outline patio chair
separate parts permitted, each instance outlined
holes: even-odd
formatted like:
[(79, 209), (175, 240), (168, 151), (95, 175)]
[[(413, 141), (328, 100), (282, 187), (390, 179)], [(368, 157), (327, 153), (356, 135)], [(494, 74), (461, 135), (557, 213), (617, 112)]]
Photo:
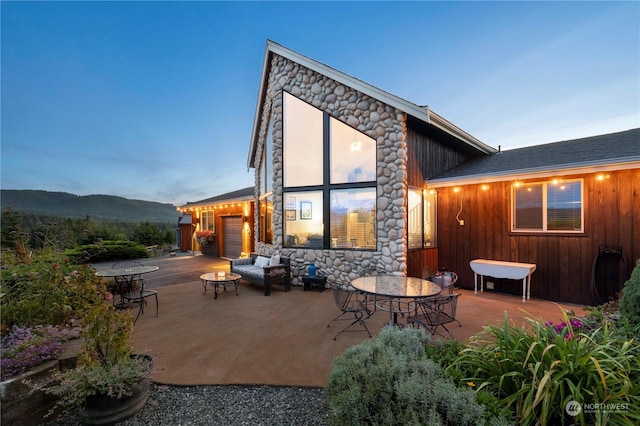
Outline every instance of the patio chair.
[(438, 296), (430, 298), (419, 299), (415, 302), (418, 313), (407, 318), (407, 323), (418, 327), (421, 326), (430, 331), (431, 335), (434, 336), (440, 327), (453, 339), (453, 336), (446, 326), (446, 325), (456, 321), (460, 327), (462, 325), (456, 318), (457, 301), (460, 294), (456, 294), (447, 294), (443, 296)]
[[(339, 335), (344, 332), (363, 331), (350, 328), (358, 324), (364, 327), (370, 338), (372, 336), (365, 322), (373, 313), (367, 304), (367, 298), (348, 285), (334, 283), (332, 288), (334, 301), (341, 313), (327, 324), (327, 328), (335, 321), (348, 320), (352, 321), (334, 336), (332, 340), (336, 340)], [(351, 318), (350, 314), (354, 315)]]
[(144, 307), (147, 303), (145, 298), (151, 297), (155, 297), (156, 307), (156, 318), (159, 314), (159, 307), (157, 291), (153, 290), (148, 290), (144, 288), (144, 280), (140, 279), (138, 284), (140, 284), (139, 289), (136, 289), (129, 293), (122, 295), (123, 301), (130, 303), (139, 303), (139, 309), (135, 319), (134, 324), (136, 323), (140, 315), (144, 313)]
[[(113, 304), (118, 308), (124, 308), (125, 301), (122, 296), (131, 293), (135, 288), (139, 288), (141, 284), (142, 278), (140, 275), (128, 275), (114, 276), (114, 286), (109, 289), (113, 296)], [(143, 264), (137, 261), (126, 260), (114, 263), (112, 266), (112, 270), (125, 269), (143, 266)]]
[[(139, 309), (133, 324), (135, 324), (142, 313), (144, 313), (144, 307), (146, 304), (146, 298), (151, 297), (155, 297), (156, 305), (156, 316), (158, 316), (159, 310), (157, 291), (153, 290), (145, 290), (144, 285), (144, 281), (141, 275), (136, 275), (128, 276), (125, 275), (113, 277), (116, 284), (116, 293), (120, 296), (117, 304), (114, 296), (114, 305), (119, 308), (124, 308), (125, 303), (139, 303)], [(137, 261), (121, 261), (112, 265), (112, 269), (126, 269), (136, 267), (145, 266)]]

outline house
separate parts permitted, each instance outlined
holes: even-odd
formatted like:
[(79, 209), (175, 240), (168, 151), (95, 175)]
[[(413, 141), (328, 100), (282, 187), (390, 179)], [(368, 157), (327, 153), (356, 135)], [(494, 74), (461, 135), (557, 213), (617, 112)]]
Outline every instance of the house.
[(244, 253), (251, 253), (254, 249), (253, 236), (254, 198), (254, 187), (248, 187), (239, 190), (194, 202), (189, 202), (176, 208), (181, 214), (178, 222), (179, 234), (178, 240), (180, 251), (200, 251), (206, 255), (229, 258), (238, 258)]
[[(414, 104), (268, 40), (267, 42), (247, 165), (255, 170), (254, 240), (256, 252), (269, 255), (274, 252), (290, 257), (295, 284), (312, 263), (331, 282), (350, 282), (363, 269), (375, 266), (399, 275), (421, 276), (423, 267), (452, 269), (457, 272), (464, 287), (473, 288), (473, 276), (468, 262), (479, 257), (536, 263), (542, 273), (533, 274), (532, 296), (561, 301), (581, 301), (583, 296), (555, 288), (573, 280), (587, 286), (590, 276), (582, 268), (561, 272), (547, 267), (547, 263), (574, 255), (564, 251), (574, 239), (590, 240), (594, 230), (584, 228), (581, 236), (571, 233), (562, 238), (557, 234), (556, 251), (537, 252), (538, 242), (550, 234), (530, 235), (512, 231), (509, 210), (512, 180), (490, 179), (490, 173), (483, 177), (497, 190), (493, 203), (502, 203), (498, 212), (484, 210), (485, 201), (466, 193), (489, 183), (468, 181), (492, 158), (509, 155), (485, 144), (424, 106)], [(620, 209), (601, 207), (600, 213), (628, 215), (630, 228), (617, 232), (620, 237), (605, 244), (627, 244), (629, 258), (640, 258), (640, 248), (627, 239), (638, 241), (638, 198), (634, 194)], [(605, 166), (591, 172), (607, 172), (610, 184), (621, 178), (637, 178), (625, 184), (628, 190), (638, 192), (638, 162), (636, 158), (626, 170)], [(595, 238), (581, 247), (585, 257), (593, 257), (592, 248), (601, 242)], [(533, 184), (532, 177), (513, 172), (526, 184)], [(584, 226), (599, 222), (588, 214)], [(477, 221), (482, 216), (491, 215), (491, 220)], [(487, 234), (507, 235), (498, 240), (498, 236), (487, 238)], [(606, 200), (617, 199), (617, 193), (611, 193)], [(632, 148), (627, 158), (636, 156)]]
[[(438, 192), (439, 263), (457, 271), (465, 283), (473, 283), (473, 274), (468, 266), (470, 260), (482, 258), (535, 263), (537, 267), (532, 279), (531, 296), (544, 299), (584, 304), (599, 303), (615, 295), (640, 256), (640, 128), (626, 131), (499, 152), (469, 162), (426, 180), (427, 188)], [(594, 266), (602, 245), (610, 258), (613, 250), (621, 252), (610, 263), (603, 278), (594, 277)], [(520, 291), (513, 283), (496, 280), (495, 290), (516, 294)]]

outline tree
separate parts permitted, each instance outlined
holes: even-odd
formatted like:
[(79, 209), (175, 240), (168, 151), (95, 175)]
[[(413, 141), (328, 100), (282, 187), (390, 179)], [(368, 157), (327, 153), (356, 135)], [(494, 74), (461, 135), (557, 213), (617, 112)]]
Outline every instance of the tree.
[(165, 235), (159, 228), (148, 221), (144, 221), (132, 232), (131, 239), (145, 246), (158, 245), (162, 245), (165, 239)]

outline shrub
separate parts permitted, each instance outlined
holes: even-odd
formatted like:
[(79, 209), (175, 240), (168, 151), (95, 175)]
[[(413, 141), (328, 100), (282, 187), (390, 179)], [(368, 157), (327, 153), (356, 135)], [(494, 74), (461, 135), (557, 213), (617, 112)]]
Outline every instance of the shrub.
[[(600, 327), (592, 329), (568, 317), (565, 311), (564, 325), (558, 326), (531, 321), (532, 333), (509, 323), (507, 315), (502, 326), (489, 326), (481, 333), (473, 337), (452, 367), (467, 374), (465, 379), (476, 383), (479, 389), (487, 389), (500, 398), (502, 403), (515, 411), (518, 423), (523, 425), (536, 424), (548, 425), (565, 424), (636, 424), (640, 419), (640, 414), (635, 409), (640, 402), (638, 343), (632, 339), (624, 340), (614, 337), (607, 322)], [(572, 400), (582, 404), (618, 404), (627, 410), (586, 412), (582, 410), (575, 418), (565, 414), (565, 405)]]
[(71, 249), (65, 250), (65, 254), (70, 258), (77, 263), (85, 263), (90, 261), (94, 262), (118, 260), (142, 258), (147, 258), (147, 254), (146, 247), (138, 243), (131, 241), (119, 240), (121, 241), (103, 241), (99, 243), (83, 245)]
[(626, 319), (632, 327), (636, 328), (640, 327), (640, 260), (639, 258), (632, 272), (630, 279), (626, 282), (622, 291), (622, 297), (619, 303), (619, 307), (621, 318)]
[(335, 360), (325, 389), (329, 405), (328, 422), (334, 425), (390, 425), (405, 424), (409, 425), (426, 424), (432, 425), (445, 424), (465, 425), (470, 424), (496, 424), (505, 423), (504, 419), (495, 418), (485, 419), (484, 407), (476, 402), (476, 393), (468, 388), (458, 388), (439, 364), (426, 356), (425, 345), (429, 340), (423, 330), (414, 329), (400, 330), (394, 327), (385, 327), (378, 337), (348, 349)]
[[(60, 325), (69, 323), (81, 308), (85, 305), (97, 286), (103, 285), (101, 279), (95, 275), (95, 269), (88, 266), (78, 266), (59, 253), (45, 251), (21, 260), (7, 256), (8, 263), (4, 263), (0, 272), (2, 280), (0, 291), (2, 295), (2, 305), (1, 316), (3, 332), (7, 331), (13, 326)], [(3, 252), (3, 262), (6, 257)]]

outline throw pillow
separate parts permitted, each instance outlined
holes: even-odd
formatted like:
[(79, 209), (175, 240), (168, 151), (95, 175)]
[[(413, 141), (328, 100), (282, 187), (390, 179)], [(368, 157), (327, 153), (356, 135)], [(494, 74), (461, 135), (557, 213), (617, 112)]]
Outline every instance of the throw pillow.
[(268, 266), (269, 266), (269, 261), (271, 260), (267, 257), (262, 256), (258, 256), (254, 264), (254, 266), (262, 268)]
[(280, 263), (280, 255), (275, 254), (271, 256), (269, 263), (270, 266), (277, 265), (281, 264)]

